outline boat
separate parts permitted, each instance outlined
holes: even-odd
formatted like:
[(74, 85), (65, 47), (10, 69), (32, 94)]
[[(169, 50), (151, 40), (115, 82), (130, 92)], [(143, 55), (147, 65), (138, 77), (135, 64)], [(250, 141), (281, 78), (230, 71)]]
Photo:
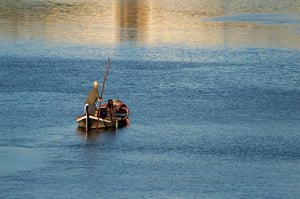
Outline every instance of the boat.
[[(95, 115), (83, 114), (85, 115), (77, 116), (76, 118), (78, 125), (79, 128), (83, 128), (88, 130), (91, 129), (99, 129), (115, 127), (116, 128), (127, 126), (129, 123), (129, 109), (126, 104), (124, 104), (121, 100), (117, 99), (113, 99), (106, 103), (101, 105), (95, 113)], [(112, 102), (113, 103), (109, 106), (110, 102)]]

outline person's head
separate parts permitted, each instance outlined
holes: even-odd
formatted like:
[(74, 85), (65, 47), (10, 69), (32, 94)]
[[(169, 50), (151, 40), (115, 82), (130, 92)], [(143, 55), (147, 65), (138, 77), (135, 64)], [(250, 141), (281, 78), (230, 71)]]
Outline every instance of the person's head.
[(98, 88), (98, 81), (94, 81), (93, 86), (96, 88)]

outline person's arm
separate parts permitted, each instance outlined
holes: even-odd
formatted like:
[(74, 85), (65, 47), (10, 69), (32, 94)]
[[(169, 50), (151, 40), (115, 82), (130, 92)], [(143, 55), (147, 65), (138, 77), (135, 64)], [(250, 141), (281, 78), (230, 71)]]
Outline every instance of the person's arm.
[(97, 100), (100, 102), (102, 102), (102, 98), (99, 96), (99, 92), (97, 88)]

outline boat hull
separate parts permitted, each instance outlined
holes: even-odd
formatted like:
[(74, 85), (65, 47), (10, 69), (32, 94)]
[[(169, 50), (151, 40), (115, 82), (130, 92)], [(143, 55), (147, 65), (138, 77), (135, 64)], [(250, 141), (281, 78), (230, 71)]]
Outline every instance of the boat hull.
[[(107, 128), (116, 127), (116, 128), (125, 126), (129, 123), (129, 119), (128, 118), (122, 119), (111, 119), (113, 120), (107, 119), (99, 118), (95, 116), (89, 116), (88, 123), (89, 128), (92, 129), (103, 128)], [(84, 116), (79, 116), (77, 119), (78, 127), (81, 128), (86, 128), (86, 115), (82, 115)]]

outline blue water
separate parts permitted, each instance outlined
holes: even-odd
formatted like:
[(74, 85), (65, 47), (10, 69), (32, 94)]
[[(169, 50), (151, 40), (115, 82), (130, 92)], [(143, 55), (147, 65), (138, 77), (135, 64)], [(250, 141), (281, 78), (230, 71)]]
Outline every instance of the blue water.
[[(0, 121), (0, 198), (292, 198), (300, 198), (300, 44), (299, 1), (224, 1), (220, 0), (191, 2), (155, 1), (45, 1), (33, 0), (16, 2), (0, 1), (0, 25), (6, 28), (0, 29), (0, 102), (1, 108)], [(111, 66), (105, 87), (104, 100), (118, 98), (124, 101), (130, 109), (130, 125), (124, 128), (93, 131), (88, 135), (77, 129), (76, 116), (82, 114), (84, 100), (94, 80), (102, 81), (106, 68), (106, 60), (111, 57)]]

